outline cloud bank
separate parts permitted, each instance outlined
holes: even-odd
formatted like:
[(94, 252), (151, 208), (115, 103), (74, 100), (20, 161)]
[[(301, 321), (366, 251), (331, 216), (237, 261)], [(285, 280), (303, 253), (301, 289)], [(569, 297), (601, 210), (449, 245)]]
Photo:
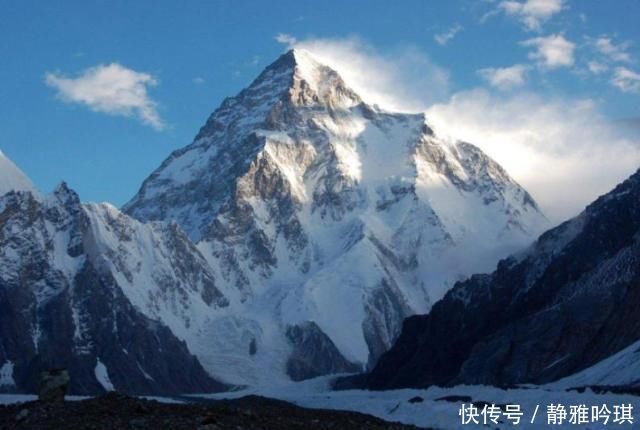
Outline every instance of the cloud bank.
[(507, 98), (484, 90), (476, 89), (456, 94), (446, 103), (433, 105), (427, 112), (428, 121), (432, 124), (436, 132), (476, 144), (499, 163), (536, 198), (549, 218), (557, 223), (576, 214), (598, 196), (607, 192), (640, 166), (640, 145), (629, 137), (622, 134), (616, 124), (612, 124), (598, 112), (597, 105), (590, 100), (546, 100), (539, 96), (527, 93), (515, 94)]
[(156, 86), (158, 82), (152, 75), (127, 68), (117, 63), (106, 65), (100, 65), (87, 69), (74, 78), (66, 77), (57, 73), (47, 73), (44, 78), (47, 85), (57, 90), (58, 97), (69, 103), (78, 103), (86, 106), (95, 111), (117, 116), (134, 117), (157, 130), (162, 130), (165, 126), (157, 111), (157, 103), (151, 99), (148, 93), (148, 88)]

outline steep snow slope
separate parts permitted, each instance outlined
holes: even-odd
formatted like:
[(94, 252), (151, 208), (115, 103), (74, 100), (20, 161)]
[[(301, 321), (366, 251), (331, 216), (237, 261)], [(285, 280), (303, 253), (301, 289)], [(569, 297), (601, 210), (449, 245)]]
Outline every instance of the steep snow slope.
[(406, 316), (427, 311), (455, 281), (473, 272), (490, 270), (498, 259), (527, 244), (547, 224), (532, 198), (496, 163), (471, 144), (441, 139), (432, 132), (424, 115), (390, 113), (364, 103), (331, 68), (316, 61), (311, 53), (296, 50), (286, 53), (263, 72), (247, 89), (228, 99), (211, 115), (191, 145), (174, 152), (146, 179), (137, 195), (123, 209), (140, 220), (175, 221), (191, 238), (210, 265), (217, 287), (231, 304), (197, 332), (203, 341), (189, 343), (208, 371), (230, 382), (255, 384), (287, 375), (298, 379), (336, 371), (350, 371), (370, 364), (392, 344)]
[(19, 191), (30, 191), (35, 193), (35, 189), (31, 182), (23, 172), (8, 158), (0, 150), (0, 195), (3, 195), (12, 190)]

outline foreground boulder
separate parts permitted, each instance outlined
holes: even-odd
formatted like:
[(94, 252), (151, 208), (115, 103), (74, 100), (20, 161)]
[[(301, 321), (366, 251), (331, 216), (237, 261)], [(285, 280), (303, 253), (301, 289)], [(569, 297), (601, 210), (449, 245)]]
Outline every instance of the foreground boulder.
[(68, 371), (65, 369), (55, 369), (53, 370), (45, 371), (41, 373), (40, 386), (38, 397), (41, 402), (48, 403), (54, 403), (63, 402), (69, 385), (70, 380)]

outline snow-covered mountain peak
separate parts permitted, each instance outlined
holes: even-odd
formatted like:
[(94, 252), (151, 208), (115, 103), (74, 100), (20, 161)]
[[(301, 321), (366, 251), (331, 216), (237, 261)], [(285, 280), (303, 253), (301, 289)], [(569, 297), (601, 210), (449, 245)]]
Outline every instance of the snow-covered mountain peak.
[(0, 195), (3, 195), (10, 191), (28, 191), (35, 194), (37, 191), (27, 176), (0, 150)]
[[(247, 89), (226, 100), (212, 114), (191, 144), (173, 153), (146, 179), (137, 195), (125, 207), (123, 211), (143, 221), (175, 221), (188, 235), (210, 265), (217, 286), (230, 303), (228, 316), (214, 317), (199, 335), (229, 338), (196, 353), (207, 369), (234, 383), (257, 383), (267, 374), (301, 378), (332, 371), (346, 371), (372, 362), (392, 344), (406, 315), (427, 311), (456, 281), (468, 274), (491, 270), (499, 259), (527, 244), (547, 224), (530, 195), (495, 162), (474, 145), (436, 136), (423, 115), (387, 112), (363, 103), (335, 71), (304, 50), (291, 50), (266, 68)], [(233, 371), (220, 363), (233, 363)], [(270, 372), (256, 371), (267, 366)]]

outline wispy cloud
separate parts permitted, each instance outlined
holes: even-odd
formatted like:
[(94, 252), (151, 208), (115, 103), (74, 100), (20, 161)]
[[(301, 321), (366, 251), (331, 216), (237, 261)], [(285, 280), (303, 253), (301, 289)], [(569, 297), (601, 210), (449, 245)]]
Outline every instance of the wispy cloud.
[(205, 83), (205, 79), (204, 78), (200, 76), (197, 76), (192, 79), (193, 83), (197, 85), (201, 85)]
[(564, 0), (536, 0), (516, 1), (511, 0), (507, 1), (501, 1), (498, 5), (497, 11), (516, 18), (522, 23), (527, 30), (540, 30), (543, 23), (548, 20), (554, 15), (562, 11), (564, 7)]
[(162, 130), (165, 126), (157, 111), (157, 103), (150, 98), (147, 91), (149, 87), (157, 86), (158, 82), (152, 75), (127, 68), (117, 63), (106, 65), (99, 65), (85, 70), (76, 77), (66, 77), (58, 73), (46, 73), (45, 80), (47, 85), (57, 90), (57, 95), (66, 102), (83, 104), (94, 111), (114, 115), (129, 117), (136, 117), (146, 124), (157, 130)]
[(634, 71), (624, 67), (617, 67), (615, 70), (611, 80), (612, 85), (613, 85), (622, 91), (628, 93), (640, 93), (640, 74)]
[(452, 39), (463, 29), (462, 25), (457, 24), (444, 32), (434, 35), (434, 40), (440, 45), (444, 46)]
[(291, 48), (307, 49), (320, 61), (335, 69), (349, 85), (366, 101), (391, 110), (408, 111), (422, 111), (431, 103), (442, 100), (449, 95), (449, 74), (445, 69), (433, 63), (427, 54), (415, 47), (407, 47), (381, 52), (357, 37), (335, 38), (298, 39), (288, 34), (279, 34), (275, 39)]
[(590, 72), (596, 75), (599, 75), (609, 70), (609, 68), (606, 64), (596, 61), (592, 61), (588, 62), (587, 66)]
[(535, 51), (529, 53), (529, 58), (537, 62), (538, 65), (543, 68), (553, 69), (563, 67), (568, 67), (574, 65), (574, 56), (575, 44), (566, 39), (562, 34), (556, 34), (545, 37), (538, 37), (526, 40), (520, 43), (524, 46), (535, 48)]
[(521, 64), (517, 64), (509, 67), (499, 68), (486, 68), (478, 70), (478, 74), (492, 86), (502, 90), (506, 90), (521, 86), (525, 83), (526, 79), (527, 66)]
[(283, 33), (279, 33), (275, 36), (275, 40), (279, 43), (291, 46), (295, 45), (297, 43), (297, 39), (294, 37), (288, 34)]
[(607, 36), (600, 36), (592, 42), (597, 51), (612, 60), (618, 62), (631, 62), (631, 57), (627, 50), (630, 44), (629, 42), (624, 42), (619, 44), (615, 44), (611, 38)]

